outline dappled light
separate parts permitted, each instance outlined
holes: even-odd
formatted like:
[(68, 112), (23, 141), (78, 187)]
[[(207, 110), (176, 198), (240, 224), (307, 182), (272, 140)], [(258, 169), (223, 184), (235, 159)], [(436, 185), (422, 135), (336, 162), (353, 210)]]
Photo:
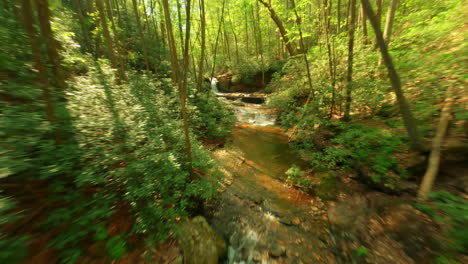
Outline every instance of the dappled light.
[(63, 0), (1, 0), (0, 13), (0, 264), (30, 263), (35, 264), (113, 263), (132, 264), (297, 264), (301, 263), (346, 264), (468, 264), (468, 105), (466, 65), (468, 1), (459, 0), (430, 1), (424, 0)]

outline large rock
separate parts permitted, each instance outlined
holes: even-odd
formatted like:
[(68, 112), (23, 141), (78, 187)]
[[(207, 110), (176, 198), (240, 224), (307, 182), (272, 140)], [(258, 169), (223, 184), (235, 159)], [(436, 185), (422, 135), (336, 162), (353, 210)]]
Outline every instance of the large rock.
[(183, 252), (184, 260), (183, 264), (217, 264), (219, 259), (224, 257), (226, 253), (226, 244), (207, 222), (205, 218), (201, 216), (197, 216), (190, 220), (188, 220), (181, 224), (179, 228), (179, 241)]

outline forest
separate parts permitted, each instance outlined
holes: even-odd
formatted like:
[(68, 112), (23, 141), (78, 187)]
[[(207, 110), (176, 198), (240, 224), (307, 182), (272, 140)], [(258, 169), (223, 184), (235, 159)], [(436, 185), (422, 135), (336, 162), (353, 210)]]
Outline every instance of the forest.
[(81, 263), (248, 264), (252, 263), (397, 264), (468, 264), (468, 45), (468, 1), (459, 0), (8, 0), (0, 2), (0, 263)]

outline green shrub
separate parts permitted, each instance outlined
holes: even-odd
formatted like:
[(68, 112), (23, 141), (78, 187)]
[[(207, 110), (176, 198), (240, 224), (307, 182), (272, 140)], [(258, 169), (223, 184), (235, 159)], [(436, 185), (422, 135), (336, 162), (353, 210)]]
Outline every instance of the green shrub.
[(218, 98), (209, 93), (203, 93), (198, 96), (190, 100), (190, 102), (193, 106), (190, 120), (192, 127), (195, 127), (194, 133), (201, 138), (216, 139), (224, 138), (231, 132), (235, 122), (235, 118), (233, 110), (229, 108), (227, 104), (220, 102)]
[(464, 254), (468, 254), (468, 201), (462, 198), (455, 196), (449, 192), (443, 191), (435, 192), (430, 194), (431, 198), (435, 200), (435, 205), (442, 210), (446, 214), (440, 217), (450, 224), (451, 228), (449, 231), (448, 236), (451, 238), (452, 242), (449, 246), (452, 249)]

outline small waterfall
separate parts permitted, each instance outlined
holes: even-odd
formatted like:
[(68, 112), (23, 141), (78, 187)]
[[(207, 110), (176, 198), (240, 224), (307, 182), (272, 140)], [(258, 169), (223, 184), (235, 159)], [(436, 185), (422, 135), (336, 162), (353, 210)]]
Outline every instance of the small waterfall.
[(211, 88), (212, 90), (215, 94), (220, 92), (219, 91), (219, 90), (217, 86), (218, 82), (219, 82), (217, 78), (213, 77), (211, 79)]

